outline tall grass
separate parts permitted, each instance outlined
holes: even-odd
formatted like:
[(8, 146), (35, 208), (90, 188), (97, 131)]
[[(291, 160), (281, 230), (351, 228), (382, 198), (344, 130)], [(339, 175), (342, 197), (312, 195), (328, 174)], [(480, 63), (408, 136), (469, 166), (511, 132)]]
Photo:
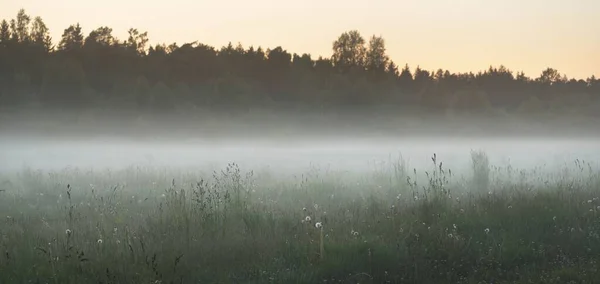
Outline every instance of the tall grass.
[(545, 174), (541, 169), (525, 170), (491, 167), (484, 152), (473, 153), (473, 180), (460, 178), (443, 164), (434, 153), (429, 169), (411, 169), (405, 161), (393, 161), (375, 173), (357, 174), (314, 170), (295, 178), (276, 178), (276, 173), (244, 172), (234, 163), (221, 170), (207, 173), (137, 167), (121, 171), (90, 171), (69, 168), (59, 172), (26, 170), (15, 176), (0, 176), (5, 191), (0, 193), (0, 283), (592, 283), (599, 278), (600, 226), (600, 174), (590, 164), (578, 160), (556, 173)]

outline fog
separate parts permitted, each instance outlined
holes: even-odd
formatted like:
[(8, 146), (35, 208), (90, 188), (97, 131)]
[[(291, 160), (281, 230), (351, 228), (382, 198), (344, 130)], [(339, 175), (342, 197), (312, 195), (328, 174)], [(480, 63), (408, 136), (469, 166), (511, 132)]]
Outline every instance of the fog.
[(58, 170), (68, 167), (87, 169), (120, 169), (136, 165), (192, 169), (221, 168), (234, 161), (244, 170), (257, 170), (266, 168), (275, 172), (299, 174), (315, 167), (322, 169), (360, 171), (373, 170), (387, 162), (396, 162), (400, 156), (412, 168), (421, 169), (432, 166), (431, 157), (434, 152), (445, 167), (458, 171), (470, 167), (470, 150), (483, 150), (489, 155), (491, 165), (504, 166), (509, 164), (515, 168), (529, 169), (537, 166), (560, 167), (579, 159), (594, 163), (600, 160), (600, 143), (595, 139), (551, 139), (534, 138), (524, 139), (474, 138), (464, 139), (439, 137), (435, 138), (372, 138), (305, 139), (267, 140), (234, 139), (205, 141), (201, 139), (189, 140), (173, 139), (173, 141), (147, 142), (97, 138), (84, 140), (48, 140), (19, 137), (1, 137), (0, 142), (0, 171), (5, 172), (19, 171), (26, 167), (43, 170)]

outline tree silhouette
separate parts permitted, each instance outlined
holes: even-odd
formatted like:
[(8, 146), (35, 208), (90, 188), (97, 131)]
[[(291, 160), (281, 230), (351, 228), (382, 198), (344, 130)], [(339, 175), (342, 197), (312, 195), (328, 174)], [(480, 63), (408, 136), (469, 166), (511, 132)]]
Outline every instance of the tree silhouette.
[(332, 42), (332, 53), (330, 58), (320, 56), (316, 59), (306, 53), (290, 53), (282, 46), (267, 48), (256, 46), (245, 47), (240, 43), (214, 47), (196, 41), (187, 43), (161, 43), (150, 46), (147, 33), (131, 27), (125, 40), (116, 39), (111, 28), (106, 26), (96, 27), (85, 38), (79, 24), (66, 27), (55, 48), (48, 28), (41, 17), (29, 15), (21, 8), (15, 18), (0, 21), (0, 107), (21, 107), (41, 103), (44, 108), (80, 108), (95, 107), (155, 112), (192, 111), (197, 107), (262, 107), (266, 106), (287, 107), (294, 105), (310, 106), (320, 109), (383, 105), (409, 107), (442, 113), (450, 108), (455, 113), (488, 113), (493, 109), (500, 109), (508, 113), (549, 112), (572, 113), (574, 109), (593, 116), (594, 106), (600, 105), (600, 80), (594, 76), (587, 78), (570, 78), (553, 68), (545, 68), (537, 78), (528, 77), (521, 71), (516, 73), (502, 65), (477, 72), (455, 73), (441, 68), (431, 72), (418, 66), (412, 70), (406, 63), (400, 68), (386, 53), (384, 37), (372, 35), (367, 43), (357, 29), (344, 32)]

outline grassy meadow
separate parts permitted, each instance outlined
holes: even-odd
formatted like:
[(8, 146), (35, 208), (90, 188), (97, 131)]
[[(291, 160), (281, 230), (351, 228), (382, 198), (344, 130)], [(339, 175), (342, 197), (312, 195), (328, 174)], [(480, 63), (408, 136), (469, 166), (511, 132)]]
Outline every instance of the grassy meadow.
[(472, 168), (460, 171), (446, 168), (440, 157), (432, 155), (430, 168), (413, 169), (401, 157), (377, 169), (359, 174), (315, 168), (297, 176), (282, 176), (272, 171), (253, 171), (231, 164), (225, 168), (205, 172), (141, 166), (118, 171), (69, 168), (56, 172), (25, 169), (16, 174), (0, 174), (0, 283), (380, 283), (596, 283), (600, 277), (600, 171), (586, 161), (576, 160), (550, 172), (542, 168), (522, 169), (490, 165), (485, 152), (471, 152)]

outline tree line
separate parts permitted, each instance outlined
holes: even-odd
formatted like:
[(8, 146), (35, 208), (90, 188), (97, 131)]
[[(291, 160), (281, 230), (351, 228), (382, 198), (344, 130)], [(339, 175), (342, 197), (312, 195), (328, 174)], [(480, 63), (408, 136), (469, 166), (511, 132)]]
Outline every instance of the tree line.
[(449, 110), (468, 112), (484, 112), (493, 109), (528, 112), (572, 110), (597, 111), (600, 94), (600, 80), (592, 76), (586, 79), (569, 78), (552, 68), (547, 68), (536, 78), (530, 78), (522, 72), (514, 72), (503, 65), (475, 73), (453, 73), (447, 70), (426, 70), (419, 67), (399, 66), (386, 53), (385, 39), (379, 36), (364, 37), (356, 30), (345, 32), (332, 42), (332, 56), (314, 58), (309, 54), (291, 54), (280, 46), (268, 48), (229, 44), (219, 48), (196, 42), (149, 45), (148, 33), (132, 28), (128, 30), (128, 39), (116, 39), (111, 28), (104, 26), (98, 27), (85, 36), (79, 23), (67, 27), (55, 46), (43, 18), (30, 16), (21, 8), (14, 19), (2, 20), (0, 24), (0, 105), (8, 107), (21, 107), (31, 105), (52, 108), (117, 108), (162, 111), (199, 107), (292, 106), (302, 106), (319, 108), (382, 105), (418, 107), (434, 111)]

